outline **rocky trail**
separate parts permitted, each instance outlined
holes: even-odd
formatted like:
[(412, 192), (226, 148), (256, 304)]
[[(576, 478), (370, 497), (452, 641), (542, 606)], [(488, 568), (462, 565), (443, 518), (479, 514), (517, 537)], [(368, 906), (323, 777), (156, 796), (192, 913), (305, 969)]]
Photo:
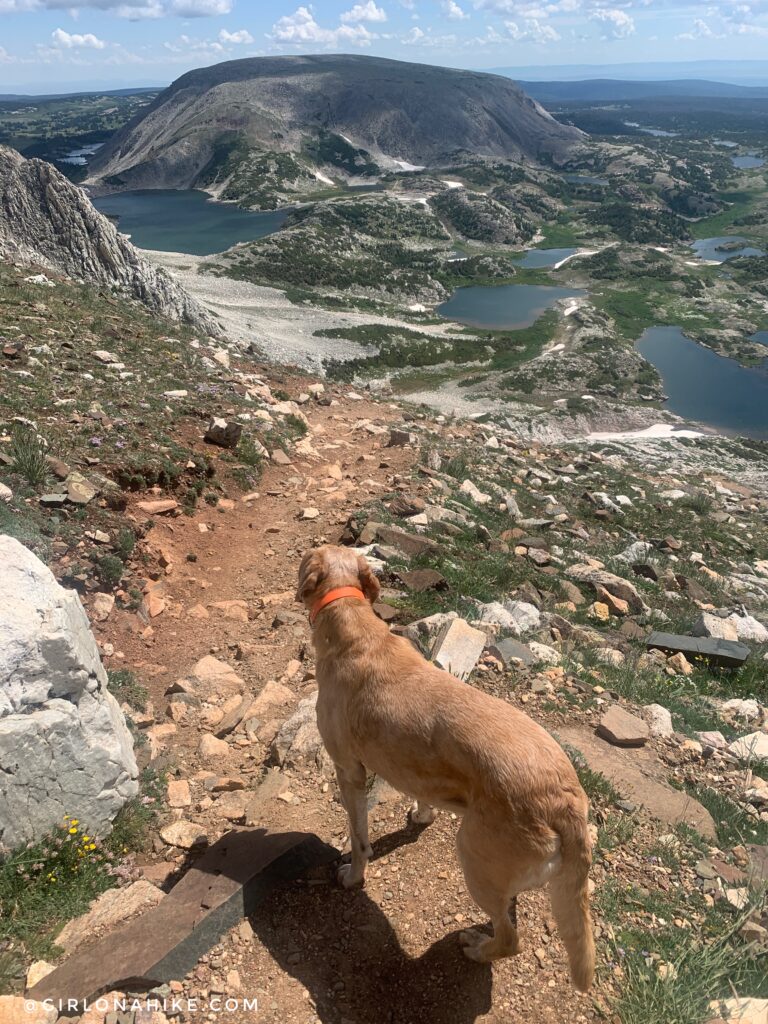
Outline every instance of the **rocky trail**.
[[(378, 612), (431, 657), (476, 685), (526, 710), (566, 745), (590, 797), (595, 841), (594, 906), (599, 955), (597, 986), (587, 997), (573, 991), (545, 892), (523, 893), (517, 904), (523, 952), (491, 967), (471, 963), (462, 955), (457, 933), (484, 919), (468, 896), (453, 852), (457, 820), (445, 813), (423, 830), (407, 823), (408, 800), (373, 778), (369, 800), (374, 857), (365, 891), (343, 891), (328, 863), (267, 894), (250, 917), (201, 942), (197, 963), (149, 994), (158, 999), (197, 1000), (197, 1009), (85, 1010), (80, 1024), (164, 1024), (166, 1019), (357, 1024), (526, 1020), (530, 1022), (613, 1020), (628, 1024), (715, 1020), (765, 1021), (768, 857), (768, 716), (768, 496), (757, 478), (701, 473), (701, 458), (671, 468), (668, 459), (638, 461), (610, 444), (563, 448), (526, 443), (500, 425), (459, 421), (284, 372), (271, 376), (210, 343), (193, 343), (194, 362), (178, 355), (179, 342), (133, 329), (117, 360), (80, 330), (88, 368), (66, 430), (104, 436), (72, 457), (49, 493), (20, 492), (2, 500), (18, 516), (63, 517), (50, 545), (56, 575), (78, 588), (114, 689), (135, 734), (138, 764), (157, 784), (140, 798), (155, 815), (145, 846), (120, 858), (118, 882), (58, 936), (59, 960), (30, 966), (26, 986), (36, 992), (52, 967), (110, 957), (125, 922), (172, 904), (174, 889), (224, 836), (258, 828), (313, 833), (342, 854), (347, 822), (314, 721), (315, 684), (309, 625), (293, 597), (298, 563), (306, 548), (325, 541), (356, 544), (383, 582)], [(110, 461), (125, 458), (123, 436), (137, 447), (156, 415), (164, 453), (195, 481), (205, 465), (206, 485), (196, 490), (168, 468), (153, 482)], [(32, 387), (49, 356), (42, 350), (18, 371), (21, 345), (4, 356), (29, 394), (26, 414), (45, 422)], [(136, 541), (108, 583), (100, 552), (127, 528)], [(217, 1013), (211, 1001), (248, 997), (259, 1004)], [(24, 1020), (13, 997), (2, 997), (9, 1021)], [(245, 454), (261, 468), (258, 480), (243, 474)], [(53, 380), (62, 395), (73, 378), (62, 374)], [(38, 1019), (51, 1024), (57, 1015), (41, 1008)], [(157, 368), (142, 377), (149, 350)]]

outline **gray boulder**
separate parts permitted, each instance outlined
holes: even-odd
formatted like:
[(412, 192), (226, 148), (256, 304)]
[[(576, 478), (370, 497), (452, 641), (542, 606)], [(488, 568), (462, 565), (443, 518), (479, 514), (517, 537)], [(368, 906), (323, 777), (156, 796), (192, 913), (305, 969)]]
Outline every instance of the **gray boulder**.
[(14, 538), (0, 537), (0, 660), (0, 853), (41, 838), (67, 814), (75, 815), (94, 834), (104, 834), (122, 805), (138, 793), (138, 773), (131, 736), (119, 706), (107, 687), (107, 679), (85, 612), (76, 593), (61, 588), (48, 568)]

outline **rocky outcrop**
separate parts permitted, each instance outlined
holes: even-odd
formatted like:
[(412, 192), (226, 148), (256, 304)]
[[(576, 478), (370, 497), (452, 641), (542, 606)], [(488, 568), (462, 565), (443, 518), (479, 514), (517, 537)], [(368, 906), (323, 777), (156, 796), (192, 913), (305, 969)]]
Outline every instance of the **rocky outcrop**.
[(219, 334), (220, 330), (213, 318), (177, 283), (162, 270), (155, 269), (117, 229), (110, 220), (95, 210), (85, 193), (48, 163), (38, 159), (27, 160), (14, 150), (0, 146), (0, 258), (46, 267), (79, 281), (115, 288), (138, 300), (161, 315), (188, 323), (210, 334)]
[[(464, 152), (516, 160), (561, 159), (585, 138), (578, 129), (560, 124), (509, 79), (485, 73), (456, 70), (359, 55), (261, 56), (228, 62), (186, 73), (159, 95), (138, 120), (131, 122), (107, 143), (91, 165), (92, 179), (113, 188), (208, 186), (219, 170), (231, 179), (253, 154), (302, 153), (327, 175), (344, 178), (366, 176), (383, 169), (407, 169), (407, 165), (439, 165)], [(248, 200), (248, 188), (243, 188), (242, 198)]]
[(0, 536), (0, 698), (0, 853), (41, 838), (67, 814), (75, 815), (94, 834), (104, 833), (123, 804), (138, 793), (137, 770), (131, 737), (117, 702), (107, 689), (107, 678), (84, 610), (75, 591), (66, 591), (37, 557), (12, 537)]

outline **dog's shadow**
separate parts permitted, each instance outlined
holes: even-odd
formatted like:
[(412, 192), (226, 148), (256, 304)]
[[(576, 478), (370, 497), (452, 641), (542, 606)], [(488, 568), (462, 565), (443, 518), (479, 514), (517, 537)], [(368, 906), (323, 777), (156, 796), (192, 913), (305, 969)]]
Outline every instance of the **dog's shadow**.
[[(457, 931), (447, 932), (418, 958), (409, 957), (403, 950), (385, 912), (362, 889), (344, 890), (334, 883), (295, 886), (275, 892), (250, 920), (255, 934), (283, 970), (301, 982), (312, 998), (318, 1018), (325, 1024), (412, 1024), (419, 1020), (435, 1024), (470, 1024), (491, 1009), (492, 974), (490, 965), (471, 962), (461, 950)], [(418, 831), (411, 828), (381, 838), (374, 846), (374, 860), (417, 837)], [(427, 908), (415, 902), (404, 911), (417, 928)]]

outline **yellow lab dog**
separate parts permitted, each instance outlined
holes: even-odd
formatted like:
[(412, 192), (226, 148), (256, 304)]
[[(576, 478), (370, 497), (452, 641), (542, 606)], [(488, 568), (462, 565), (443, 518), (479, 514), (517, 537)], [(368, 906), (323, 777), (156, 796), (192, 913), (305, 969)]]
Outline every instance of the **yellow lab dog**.
[(350, 825), (351, 863), (340, 867), (339, 880), (346, 888), (363, 884), (367, 861), (373, 855), (368, 836), (366, 769), (415, 799), (411, 820), (429, 825), (439, 807), (463, 815), (458, 835), (458, 851), (469, 893), (492, 920), (493, 936), (472, 930), (460, 934), (465, 954), (482, 963), (512, 955), (519, 951), (518, 936), (508, 910), (515, 894), (549, 884), (553, 913), (568, 953), (573, 984), (584, 992), (592, 984), (595, 958), (588, 895), (591, 846), (587, 825), (588, 801), (569, 759), (548, 733), (517, 709), (464, 683), (425, 660), (405, 639), (393, 635), (371, 608), (380, 587), (365, 559), (349, 548), (326, 546), (307, 552), (301, 563), (297, 596), (309, 610), (314, 629), (318, 687), (317, 722), (325, 747), (333, 760)]

